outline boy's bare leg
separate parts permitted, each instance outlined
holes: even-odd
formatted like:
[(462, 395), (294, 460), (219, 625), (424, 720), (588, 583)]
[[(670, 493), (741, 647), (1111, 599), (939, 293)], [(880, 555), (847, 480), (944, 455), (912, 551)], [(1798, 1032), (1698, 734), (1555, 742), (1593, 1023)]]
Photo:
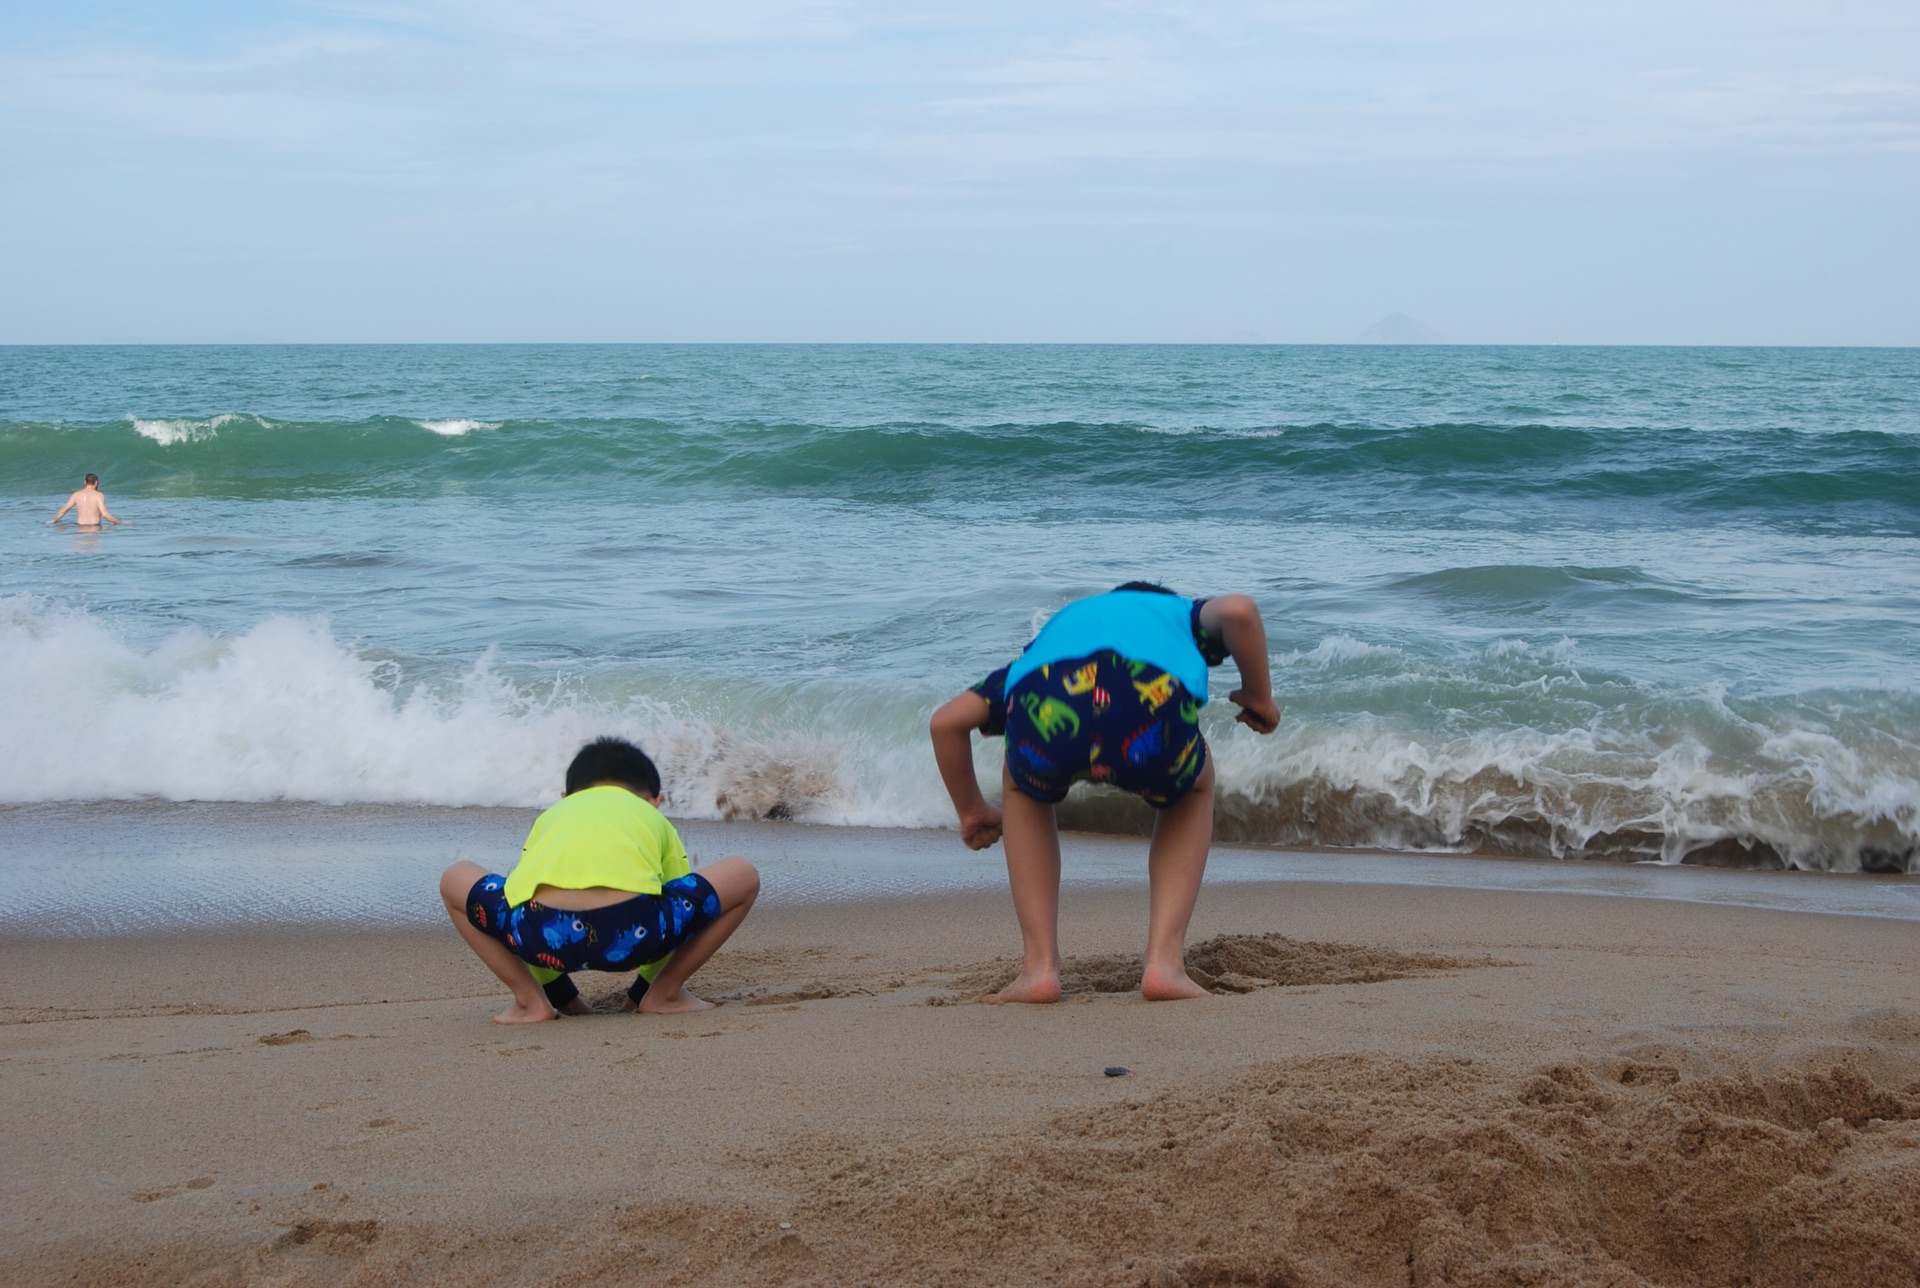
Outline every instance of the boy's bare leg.
[(1016, 788), (1003, 766), (1003, 836), (1010, 887), (1023, 942), (1022, 973), (1011, 983), (981, 1000), (991, 1003), (1052, 1003), (1061, 998), (1058, 917), (1061, 859), (1054, 807), (1031, 798)]
[(656, 976), (636, 1009), (643, 1013), (680, 1013), (710, 1009), (715, 1005), (692, 994), (685, 986), (688, 980), (717, 951), (744, 921), (760, 889), (759, 875), (751, 863), (741, 856), (728, 856), (697, 871), (712, 884), (723, 908), (722, 915), (673, 953), (668, 965)]
[(1215, 790), (1214, 766), (1210, 758), (1197, 783), (1181, 801), (1157, 814), (1149, 855), (1150, 899), (1149, 934), (1141, 984), (1142, 995), (1148, 1000), (1179, 1000), (1203, 996), (1206, 992), (1187, 974), (1184, 962), (1185, 937), (1198, 897), (1210, 848)]
[(496, 1023), (528, 1023), (552, 1020), (557, 1014), (527, 967), (503, 943), (488, 936), (472, 925), (466, 915), (466, 899), (474, 883), (487, 874), (485, 869), (470, 861), (460, 861), (447, 868), (441, 877), (440, 892), (447, 911), (461, 937), (488, 968), (513, 994), (514, 1004), (493, 1018)]

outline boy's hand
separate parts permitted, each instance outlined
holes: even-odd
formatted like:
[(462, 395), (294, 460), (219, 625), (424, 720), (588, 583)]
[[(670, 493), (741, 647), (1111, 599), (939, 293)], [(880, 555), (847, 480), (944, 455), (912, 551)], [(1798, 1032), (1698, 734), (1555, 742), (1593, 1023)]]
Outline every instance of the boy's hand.
[(1252, 698), (1245, 690), (1235, 690), (1229, 696), (1229, 700), (1241, 708), (1235, 720), (1247, 725), (1262, 735), (1274, 733), (1281, 719), (1281, 711), (1270, 695)]
[(1002, 814), (999, 809), (984, 803), (978, 809), (962, 816), (960, 821), (963, 841), (971, 850), (982, 850), (990, 847), (1002, 838)]

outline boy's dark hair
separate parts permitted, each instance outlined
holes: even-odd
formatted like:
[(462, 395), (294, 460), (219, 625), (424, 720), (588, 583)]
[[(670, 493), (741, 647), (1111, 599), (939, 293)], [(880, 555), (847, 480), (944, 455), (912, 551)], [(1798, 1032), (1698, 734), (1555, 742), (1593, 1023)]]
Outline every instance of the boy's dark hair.
[(1153, 582), (1136, 580), (1126, 582), (1114, 588), (1115, 591), (1133, 591), (1173, 595), (1177, 593), (1163, 585)]
[(612, 737), (601, 737), (585, 745), (569, 765), (565, 779), (565, 794), (569, 795), (598, 783), (617, 783), (642, 795), (658, 798), (661, 793), (661, 780), (656, 766), (640, 748), (624, 740)]
[(98, 485), (99, 480), (97, 475), (90, 472), (85, 475), (84, 482), (89, 485)]

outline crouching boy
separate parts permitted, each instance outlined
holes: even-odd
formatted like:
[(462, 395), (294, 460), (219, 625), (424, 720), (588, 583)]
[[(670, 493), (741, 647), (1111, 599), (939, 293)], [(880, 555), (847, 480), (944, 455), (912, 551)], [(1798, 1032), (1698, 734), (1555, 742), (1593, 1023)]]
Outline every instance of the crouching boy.
[(563, 799), (536, 818), (514, 871), (503, 877), (466, 860), (450, 866), (440, 880), (442, 900), (460, 935), (513, 996), (513, 1004), (494, 1018), (498, 1023), (529, 1023), (588, 1012), (567, 972), (577, 970), (640, 971), (623, 1009), (652, 1013), (698, 1011), (713, 1006), (685, 989), (687, 981), (741, 925), (759, 892), (759, 873), (744, 857), (728, 856), (693, 873), (676, 830), (657, 809), (662, 784), (655, 765), (638, 747), (618, 739), (602, 737), (581, 749), (567, 771)]

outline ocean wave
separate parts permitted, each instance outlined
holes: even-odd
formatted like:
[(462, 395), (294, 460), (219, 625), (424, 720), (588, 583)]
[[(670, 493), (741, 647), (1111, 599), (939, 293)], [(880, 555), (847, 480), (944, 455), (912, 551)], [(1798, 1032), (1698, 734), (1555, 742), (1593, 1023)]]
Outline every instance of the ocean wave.
[(1270, 508), (1317, 495), (1388, 498), (1419, 492), (1422, 505), (1491, 501), (1660, 502), (1702, 513), (1763, 511), (1776, 518), (1803, 513), (1811, 521), (1913, 522), (1917, 507), (1906, 481), (1920, 471), (1920, 435), (1878, 431), (1755, 430), (1748, 433), (1447, 422), (1404, 426), (1303, 423), (1250, 428), (1063, 421), (1035, 424), (674, 422), (642, 418), (531, 420), (381, 415), (350, 422), (311, 422), (226, 412), (197, 420), (133, 418), (101, 425), (0, 421), (0, 473), (18, 489), (46, 492), (83, 467), (112, 477), (121, 490), (149, 487), (173, 493), (265, 497), (323, 492), (402, 492), (433, 484), (519, 486), (586, 480), (624, 491), (702, 491), (723, 496), (824, 496), (909, 504), (987, 493), (1018, 504), (1016, 480), (1045, 477), (1057, 487), (1096, 486), (1117, 505), (1145, 502)]
[(1284, 665), (1323, 669), (1344, 667), (1354, 663), (1381, 663), (1388, 666), (1397, 666), (1405, 662), (1405, 654), (1397, 648), (1360, 640), (1348, 634), (1341, 633), (1324, 637), (1312, 650), (1297, 650), (1280, 659)]
[(200, 443), (216, 438), (223, 427), (239, 423), (265, 429), (273, 428), (271, 422), (256, 416), (226, 413), (203, 419), (144, 419), (130, 415), (126, 419), (138, 435), (164, 447), (182, 443)]
[[(864, 826), (951, 827), (951, 813), (925, 741), (925, 717), (943, 695), (920, 688), (769, 680), (604, 664), (564, 669), (505, 668), (490, 651), (454, 667), (383, 655), (337, 638), (324, 620), (275, 616), (229, 637), (189, 629), (137, 646), (91, 614), (16, 595), (0, 603), (0, 801), (132, 799), (539, 806), (554, 798), (567, 760), (584, 740), (607, 732), (635, 738), (661, 762), (671, 812), (697, 818), (783, 818)], [(1281, 681), (1313, 673), (1328, 691), (1315, 706), (1296, 703), (1276, 736), (1261, 739), (1232, 722), (1228, 704), (1215, 701), (1203, 716), (1218, 772), (1218, 836), (1267, 843), (1920, 872), (1920, 748), (1906, 732), (1920, 727), (1920, 699), (1910, 692), (1820, 693), (1741, 703), (1711, 684), (1690, 692), (1639, 691), (1617, 679), (1580, 677), (1566, 646), (1499, 643), (1445, 671), (1431, 662), (1336, 639), (1275, 662)], [(1060, 808), (1063, 826), (1143, 833), (1151, 816), (1138, 801), (1081, 785)], [(1000, 743), (976, 742), (976, 768), (993, 784)]]
[(460, 437), (477, 430), (491, 430), (501, 428), (500, 423), (468, 418), (455, 418), (436, 420), (428, 419), (415, 422), (422, 428), (444, 437)]
[[(1235, 744), (1219, 754), (1222, 837), (1263, 842), (1563, 857), (1604, 857), (1843, 870), (1865, 867), (1913, 870), (1920, 841), (1920, 750), (1893, 735), (1856, 735), (1851, 742), (1801, 729), (1778, 732), (1735, 718), (1736, 732), (1758, 740), (1759, 747), (1737, 753), (1734, 739), (1644, 727), (1637, 721), (1602, 721), (1574, 730), (1494, 729), (1443, 739), (1399, 721), (1363, 717), (1340, 728), (1287, 738), (1269, 747)], [(1822, 744), (1824, 755), (1789, 754), (1785, 743)]]
[(634, 738), (656, 755), (669, 783), (668, 806), (690, 818), (804, 818), (847, 824), (930, 826), (942, 817), (919, 775), (901, 776), (892, 750), (851, 729), (837, 737), (809, 727), (820, 702), (783, 707), (784, 695), (747, 685), (631, 674), (613, 682), (587, 672), (507, 673), (490, 651), (455, 670), (405, 662), (338, 640), (324, 620), (275, 616), (227, 638), (183, 628), (144, 648), (131, 644), (94, 616), (25, 596), (0, 597), (0, 704), (12, 714), (0, 736), (0, 801), (139, 799), (530, 806), (552, 801), (572, 755), (585, 740), (608, 733)]
[(1582, 607), (1603, 608), (1609, 611), (1703, 603), (1712, 597), (1702, 587), (1677, 585), (1631, 567), (1589, 567), (1569, 565), (1501, 564), (1446, 568), (1390, 579), (1383, 588), (1393, 593), (1410, 595), (1448, 607), (1478, 609), (1510, 614), (1523, 613), (1551, 606), (1562, 612)]

